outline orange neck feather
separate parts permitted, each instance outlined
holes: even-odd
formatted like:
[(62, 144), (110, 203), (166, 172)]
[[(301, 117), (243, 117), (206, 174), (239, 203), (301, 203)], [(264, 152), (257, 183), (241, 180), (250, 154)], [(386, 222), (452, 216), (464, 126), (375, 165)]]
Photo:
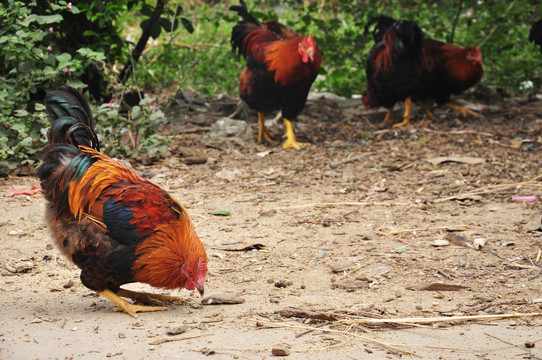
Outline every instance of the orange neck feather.
[(443, 53), (440, 57), (442, 67), (447, 69), (450, 75), (466, 86), (471, 86), (478, 82), (481, 78), (483, 74), (483, 68), (481, 63), (474, 64), (466, 59), (466, 55), (472, 49), (468, 48), (460, 48), (456, 46), (448, 44), (442, 46)]
[(137, 258), (132, 267), (135, 281), (149, 284), (154, 287), (158, 287), (172, 289), (178, 289), (183, 288), (186, 280), (182, 273), (181, 269), (185, 264), (195, 275), (198, 270), (199, 260), (203, 259), (205, 264), (207, 261), (206, 252), (196, 233), (192, 222), (184, 210), (182, 218), (177, 221), (170, 223), (164, 224), (156, 228), (154, 234), (137, 246), (136, 252)]
[(315, 77), (318, 73), (321, 63), (321, 53), (317, 45), (314, 46), (314, 55), (313, 60), (303, 64), (302, 57), (298, 51), (299, 44), (306, 36), (299, 36), (287, 41), (276, 41), (270, 44), (266, 56), (266, 60), (269, 71), (275, 71), (275, 81), (282, 86), (290, 85), (308, 78)]

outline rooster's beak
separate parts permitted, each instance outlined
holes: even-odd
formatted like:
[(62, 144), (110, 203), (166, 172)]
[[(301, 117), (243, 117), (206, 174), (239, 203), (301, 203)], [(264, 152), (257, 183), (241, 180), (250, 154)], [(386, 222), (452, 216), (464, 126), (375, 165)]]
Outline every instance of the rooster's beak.
[(196, 284), (196, 288), (202, 297), (204, 296), (204, 286), (197, 286)]
[(314, 57), (314, 53), (313, 51), (309, 51), (309, 52), (308, 54), (311, 61), (312, 62)]

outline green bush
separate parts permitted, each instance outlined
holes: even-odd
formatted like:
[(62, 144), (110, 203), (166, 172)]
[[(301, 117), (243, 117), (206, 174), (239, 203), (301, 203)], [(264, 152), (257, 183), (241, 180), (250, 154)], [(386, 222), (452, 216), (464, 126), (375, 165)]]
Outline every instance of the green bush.
[[(0, 64), (0, 173), (4, 174), (20, 163), (28, 162), (33, 163), (46, 141), (45, 130), (48, 126), (42, 106), (35, 107), (33, 103), (44, 95), (39, 90), (46, 88), (52, 89), (65, 82), (81, 88), (80, 78), (88, 62), (102, 62), (106, 59), (102, 53), (81, 47), (72, 53), (62, 52), (57, 49), (53, 40), (59, 24), (63, 19), (61, 15), (52, 13), (63, 7), (67, 8), (68, 4), (62, 1), (51, 8), (51, 15), (37, 15), (32, 12), (32, 6), (36, 6), (36, 2), (22, 2), (10, 0), (0, 4), (0, 55), (3, 60)], [(78, 9), (70, 4), (70, 11), (77, 13)]]

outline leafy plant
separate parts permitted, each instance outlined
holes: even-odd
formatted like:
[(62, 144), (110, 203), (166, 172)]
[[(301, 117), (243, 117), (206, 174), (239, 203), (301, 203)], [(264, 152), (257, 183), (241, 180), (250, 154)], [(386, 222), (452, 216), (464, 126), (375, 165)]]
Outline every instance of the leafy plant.
[(107, 153), (111, 156), (130, 158), (151, 159), (159, 158), (163, 156), (167, 153), (170, 141), (169, 139), (158, 135), (159, 129), (165, 124), (166, 120), (162, 111), (150, 109), (150, 99), (142, 99), (138, 105), (132, 107), (127, 111), (120, 109), (120, 105), (112, 100), (108, 104), (103, 104), (93, 111), (97, 120), (96, 131)]
[[(0, 173), (4, 174), (20, 163), (28, 162), (33, 163), (45, 142), (43, 129), (47, 128), (47, 122), (43, 113), (43, 107), (33, 105), (44, 96), (39, 89), (56, 87), (62, 83), (67, 83), (81, 87), (82, 83), (79, 80), (87, 63), (92, 62), (101, 62), (105, 60), (103, 53), (81, 47), (73, 54), (59, 51), (54, 45), (55, 30), (63, 18), (59, 14), (39, 15), (32, 13), (32, 6), (36, 6), (36, 2), (22, 2), (10, 0), (0, 4), (0, 57), (4, 60), (0, 64)], [(79, 12), (75, 6), (70, 5), (70, 11)], [(65, 2), (63, 6), (69, 7)]]

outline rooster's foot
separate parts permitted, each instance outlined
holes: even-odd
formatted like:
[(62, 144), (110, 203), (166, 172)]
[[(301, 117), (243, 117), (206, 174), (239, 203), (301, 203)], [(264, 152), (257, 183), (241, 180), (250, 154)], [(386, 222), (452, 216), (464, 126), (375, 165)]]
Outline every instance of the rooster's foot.
[(167, 308), (158, 306), (147, 306), (132, 304), (121, 298), (110, 290), (107, 289), (99, 293), (111, 301), (116, 305), (115, 311), (121, 311), (126, 313), (133, 317), (137, 317), (137, 312), (147, 312), (162, 311), (167, 310)]

